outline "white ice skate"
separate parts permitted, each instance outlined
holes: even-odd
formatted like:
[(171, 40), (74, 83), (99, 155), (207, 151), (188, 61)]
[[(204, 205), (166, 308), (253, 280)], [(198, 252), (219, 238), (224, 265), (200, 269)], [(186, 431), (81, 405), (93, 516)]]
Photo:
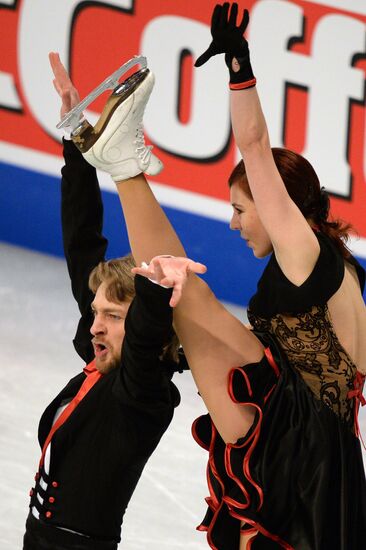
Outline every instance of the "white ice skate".
[[(145, 144), (142, 125), (144, 111), (154, 85), (154, 76), (147, 68), (146, 57), (135, 57), (116, 71), (67, 114), (63, 118), (56, 127), (61, 128), (70, 125), (72, 129), (71, 138), (88, 162), (94, 166), (110, 174), (115, 181), (128, 179), (142, 172), (148, 175), (156, 175), (162, 170), (163, 164), (151, 151), (152, 147)], [(86, 119), (80, 119), (83, 110), (106, 89), (114, 88), (95, 127), (91, 126)], [(138, 63), (143, 67), (120, 84), (118, 80), (125, 72)]]

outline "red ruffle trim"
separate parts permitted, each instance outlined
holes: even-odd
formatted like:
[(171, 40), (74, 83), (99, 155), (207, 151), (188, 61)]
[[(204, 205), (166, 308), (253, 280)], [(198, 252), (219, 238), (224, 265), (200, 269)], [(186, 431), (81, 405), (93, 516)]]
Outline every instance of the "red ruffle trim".
[(358, 418), (360, 406), (365, 406), (366, 402), (363, 392), (365, 381), (366, 376), (361, 373), (362, 372), (357, 371), (354, 380), (353, 389), (348, 392), (347, 397), (349, 399), (355, 399), (354, 408), (354, 428), (356, 437), (359, 437), (361, 441), (364, 448), (366, 449), (360, 430)]
[[(251, 526), (240, 530), (246, 534), (257, 532), (276, 542), (286, 550), (295, 550), (292, 546), (276, 535), (270, 532), (261, 524), (246, 516), (245, 511), (253, 504), (248, 489), (254, 490), (258, 498), (257, 511), (261, 509), (264, 497), (262, 489), (252, 476), (250, 466), (250, 460), (257, 443), (260, 433), (263, 415), (262, 407), (250, 401), (238, 401), (235, 397), (235, 392), (233, 386), (233, 379), (234, 373), (242, 375), (249, 399), (254, 397), (252, 388), (248, 375), (244, 372), (245, 367), (238, 367), (230, 372), (228, 389), (231, 399), (238, 404), (255, 407), (257, 414), (253, 426), (245, 437), (240, 439), (241, 443), (225, 444), (224, 463), (227, 476), (233, 480), (243, 496), (242, 503), (225, 493), (225, 485), (218, 472), (214, 458), (215, 445), (218, 433), (214, 425), (210, 420), (211, 434), (209, 445), (198, 436), (197, 429), (197, 424), (203, 417), (196, 419), (192, 426), (192, 435), (199, 445), (209, 452), (209, 456), (206, 474), (210, 497), (205, 498), (212, 514), (209, 524), (201, 523), (196, 530), (207, 532), (207, 540), (212, 550), (219, 550), (211, 538), (217, 517), (225, 503), (231, 516)], [(246, 449), (243, 460), (243, 481), (233, 472), (232, 461), (232, 453), (239, 449)], [(266, 348), (265, 353), (267, 361), (272, 368), (277, 378), (281, 375), (279, 369), (273, 358), (270, 349)], [(275, 383), (263, 398), (264, 405), (275, 388)], [(213, 488), (212, 477), (220, 488), (221, 495)], [(250, 549), (256, 537), (256, 534), (248, 543)], [(244, 483), (249, 484), (247, 489)]]

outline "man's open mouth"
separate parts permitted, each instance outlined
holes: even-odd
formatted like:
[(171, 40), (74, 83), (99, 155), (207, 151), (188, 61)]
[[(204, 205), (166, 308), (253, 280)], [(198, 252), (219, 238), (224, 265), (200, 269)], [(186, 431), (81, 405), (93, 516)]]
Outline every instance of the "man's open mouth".
[(108, 351), (105, 345), (100, 343), (94, 343), (94, 348), (96, 357), (104, 355), (108, 352), (106, 351)]

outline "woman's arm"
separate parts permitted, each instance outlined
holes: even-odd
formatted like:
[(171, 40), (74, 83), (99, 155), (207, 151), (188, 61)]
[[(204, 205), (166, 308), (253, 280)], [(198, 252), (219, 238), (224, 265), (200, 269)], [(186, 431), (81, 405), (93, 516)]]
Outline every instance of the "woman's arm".
[(256, 88), (231, 91), (230, 97), (232, 125), (235, 139), (243, 158), (250, 188), (257, 212), (271, 240), (277, 260), (282, 270), (289, 280), (295, 284), (300, 285), (307, 279), (313, 269), (319, 254), (319, 247), (318, 242), (309, 224), (288, 194), (280, 174), (275, 164), (271, 149), (268, 132)]
[(267, 128), (256, 89), (256, 82), (251, 65), (248, 43), (244, 36), (249, 22), (249, 13), (244, 9), (242, 17), (238, 17), (238, 3), (215, 5), (211, 22), (212, 42), (208, 48), (197, 60), (195, 65), (199, 67), (213, 56), (224, 53), (230, 76), (230, 99), (232, 124), (235, 140), (244, 160), (249, 185), (259, 217), (270, 238), (278, 261), (288, 278), (296, 284), (301, 284), (308, 276), (314, 267), (319, 251), (317, 240), (304, 217), (289, 196), (273, 159)]

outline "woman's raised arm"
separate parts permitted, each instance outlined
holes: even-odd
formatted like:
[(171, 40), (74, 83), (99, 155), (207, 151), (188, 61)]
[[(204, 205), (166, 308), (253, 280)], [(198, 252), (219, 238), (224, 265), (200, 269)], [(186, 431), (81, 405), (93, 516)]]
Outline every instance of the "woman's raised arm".
[(227, 3), (219, 4), (214, 9), (211, 22), (212, 41), (209, 47), (197, 60), (195, 65), (199, 67), (215, 55), (224, 53), (230, 76), (230, 102), (232, 126), (236, 143), (242, 155), (250, 189), (259, 217), (272, 243), (277, 259), (286, 275), (295, 283), (302, 283), (308, 276), (314, 267), (319, 251), (317, 240), (307, 222), (288, 194), (273, 157), (267, 127), (256, 88), (256, 82), (251, 65), (248, 41), (244, 38), (249, 22), (249, 12), (244, 10), (242, 17), (238, 17), (238, 3)]

